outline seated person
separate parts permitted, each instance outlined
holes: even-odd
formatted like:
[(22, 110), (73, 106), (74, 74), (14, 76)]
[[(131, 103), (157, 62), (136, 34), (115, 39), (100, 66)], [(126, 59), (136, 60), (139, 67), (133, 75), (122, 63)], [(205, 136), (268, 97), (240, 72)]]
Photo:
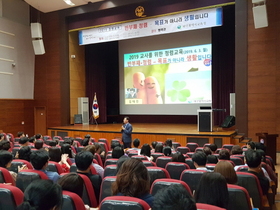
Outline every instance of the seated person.
[(141, 199), (148, 203), (151, 208), (153, 205), (154, 198), (153, 197), (150, 193), (150, 182), (148, 173), (147, 168), (146, 168), (141, 160), (130, 158), (123, 163), (117, 174), (116, 182), (113, 183), (112, 187), (113, 195), (127, 196), (134, 197)]
[(83, 152), (79, 152), (75, 157), (75, 161), (77, 168), (77, 173), (86, 175), (90, 180), (92, 184), (95, 194), (97, 201), (99, 200), (100, 188), (100, 187), (102, 180), (100, 175), (96, 174), (91, 174), (90, 172), (90, 168), (94, 157), (92, 153), (87, 151), (81, 151)]
[(152, 210), (196, 210), (196, 204), (194, 200), (187, 190), (181, 185), (170, 185), (162, 190), (158, 191), (154, 197), (153, 207)]
[(72, 163), (75, 163), (75, 159), (74, 156), (75, 158), (75, 153), (74, 153), (70, 144), (62, 144), (61, 149), (62, 154), (67, 154), (69, 159), (70, 159)]
[(22, 146), (20, 147), (27, 146), (29, 145), (29, 138), (27, 137), (23, 137), (19, 139), (19, 144)]
[(256, 175), (259, 180), (260, 184), (262, 189), (263, 195), (267, 195), (269, 189), (270, 183), (269, 185), (269, 180), (264, 174), (261, 166), (261, 162), (262, 156), (260, 152), (252, 149), (250, 149), (245, 152), (245, 161), (249, 168), (248, 167), (248, 172), (253, 174)]
[(70, 170), (70, 166), (67, 161), (68, 155), (66, 154), (61, 154), (61, 149), (58, 147), (52, 147), (48, 149), (49, 157), (50, 159), (48, 160), (56, 162), (60, 164), (62, 168), (64, 173), (68, 173)]
[(221, 149), (219, 153), (219, 158), (218, 156), (219, 160), (230, 160), (230, 154), (228, 150), (223, 148), (224, 149)]
[(156, 147), (155, 148), (155, 153), (163, 153), (163, 144), (161, 143), (157, 143)]
[(242, 155), (243, 153), (242, 148), (238, 145), (234, 145), (231, 150), (231, 155)]
[(217, 156), (213, 155), (208, 155), (207, 158), (207, 163), (212, 164), (217, 164), (218, 163), (218, 159)]
[[(104, 175), (104, 170), (100, 165), (93, 162), (92, 164), (97, 172), (101, 177), (102, 179)], [(85, 147), (84, 147), (83, 151), (88, 151), (92, 153), (94, 156), (95, 154), (95, 146), (93, 145), (89, 145)]]
[(36, 140), (34, 144), (34, 147), (38, 150), (43, 148), (44, 144), (45, 143), (41, 140)]
[(224, 176), (226, 178), (227, 184), (236, 184), (237, 182), (237, 176), (233, 166), (230, 162), (226, 161), (219, 161), (215, 167), (214, 170), (214, 172), (217, 172)]
[(208, 145), (205, 147), (209, 147), (213, 155), (215, 153), (217, 149), (217, 145), (215, 144), (212, 144)]
[(149, 161), (152, 161), (153, 159), (153, 157), (151, 155), (151, 149), (149, 144), (144, 144), (141, 149), (140, 154), (141, 155), (142, 155), (148, 158)]
[(137, 138), (133, 140), (133, 148), (128, 149), (127, 151), (129, 151), (133, 150), (138, 152), (138, 155), (140, 155), (140, 153), (141, 149), (139, 148), (140, 142), (141, 141)]
[(7, 140), (2, 140), (0, 143), (0, 150), (6, 150), (6, 151), (10, 150), (11, 146), (10, 142)]
[(171, 139), (167, 139), (165, 142), (165, 146), (167, 147), (167, 146), (171, 148), (172, 151), (175, 151), (172, 144), (172, 140)]
[(123, 151), (122, 147), (118, 146), (114, 148), (112, 152), (112, 158), (117, 158), (117, 159), (124, 155), (124, 149)]
[(157, 144), (157, 141), (153, 141), (151, 144), (152, 148), (151, 153), (154, 153), (155, 152), (155, 148)]
[(15, 158), (22, 159), (30, 162), (31, 148), (28, 146), (24, 146), (20, 148), (19, 151), (18, 150)]
[(59, 178), (59, 174), (57, 172), (47, 171), (46, 169), (48, 165), (49, 157), (48, 152), (44, 150), (36, 150), (38, 151), (33, 151), (30, 156), (30, 161), (34, 169), (37, 170), (43, 171), (48, 177), (51, 181), (52, 180), (55, 184)]
[(207, 171), (206, 165), (207, 159), (207, 157), (205, 153), (200, 151), (195, 153), (192, 156), (192, 160), (196, 169), (199, 170), (203, 170)]
[(178, 153), (172, 155), (172, 162), (180, 162), (185, 163), (185, 159), (184, 154), (183, 156), (180, 152), (176, 152)]
[(59, 207), (61, 206), (62, 202), (62, 191), (60, 186), (51, 182), (50, 180), (43, 180), (39, 179), (41, 180), (36, 180), (31, 183), (26, 189), (24, 193), (24, 200), (22, 204), (16, 209), (19, 210), (51, 210), (60, 209)]
[(255, 142), (251, 141), (250, 141), (246, 143), (247, 148), (250, 149), (255, 150), (256, 148)]
[(167, 146), (163, 148), (163, 154), (166, 156), (171, 156), (172, 152), (172, 151), (171, 147)]

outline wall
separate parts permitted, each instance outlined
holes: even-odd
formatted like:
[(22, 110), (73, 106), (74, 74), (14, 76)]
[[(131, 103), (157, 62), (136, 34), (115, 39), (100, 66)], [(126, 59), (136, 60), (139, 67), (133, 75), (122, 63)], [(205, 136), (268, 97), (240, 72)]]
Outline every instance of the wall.
[[(257, 141), (256, 132), (267, 132), (270, 134), (280, 134), (280, 71), (279, 73), (280, 65), (280, 54), (279, 50), (280, 44), (280, 38), (279, 34), (280, 28), (280, 15), (279, 11), (280, 7), (280, 0), (271, 0), (267, 2), (267, 9), (269, 26), (265, 28), (255, 29), (254, 26), (252, 10), (252, 3), (248, 2), (248, 136), (253, 138), (253, 140)], [(278, 139), (277, 151), (280, 151), (280, 144)]]

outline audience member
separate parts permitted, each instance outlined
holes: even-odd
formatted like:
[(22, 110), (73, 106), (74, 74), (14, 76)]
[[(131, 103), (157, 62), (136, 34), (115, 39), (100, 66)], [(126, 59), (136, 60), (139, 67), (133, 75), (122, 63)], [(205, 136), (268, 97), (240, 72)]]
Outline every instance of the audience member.
[(198, 186), (196, 191), (194, 195), (197, 203), (203, 203), (212, 205), (227, 209), (229, 200), (229, 194), (228, 192), (226, 179), (220, 173), (212, 172), (208, 172), (203, 174), (201, 178)]
[(203, 152), (207, 155), (205, 156), (212, 155), (212, 150), (208, 147), (207, 146), (203, 148)]
[(57, 172), (47, 171), (46, 169), (48, 165), (49, 157), (48, 152), (44, 150), (36, 150), (38, 151), (33, 151), (30, 156), (30, 161), (34, 169), (37, 170), (43, 171), (48, 177), (51, 181), (52, 180), (55, 184), (59, 178), (59, 174)]
[(116, 172), (117, 171), (118, 172), (122, 165), (126, 160), (130, 159), (130, 157), (125, 155), (121, 156), (123, 157), (120, 157), (116, 164), (117, 166)]
[(172, 162), (180, 162), (185, 163), (185, 159), (184, 155), (179, 152), (178, 152), (172, 155)]
[(148, 158), (149, 162), (150, 161), (154, 158), (151, 157), (151, 149), (149, 144), (144, 144), (141, 149), (140, 154), (141, 155), (142, 155)]
[(205, 153), (200, 151), (195, 153), (192, 156), (192, 160), (196, 169), (199, 170), (206, 170), (207, 172), (207, 169), (205, 165), (206, 165), (207, 158)]
[(35, 144), (34, 142), (34, 147), (38, 150), (42, 148), (43, 148), (44, 142), (41, 140), (36, 140)]
[(17, 137), (20, 138), (25, 137), (25, 136), (24, 132), (20, 131), (17, 133)]
[(152, 148), (151, 153), (155, 152), (155, 148), (157, 144), (157, 141), (153, 141), (151, 144)]
[[(102, 179), (104, 175), (104, 170), (100, 165), (93, 162), (92, 164), (96, 170), (97, 172), (101, 177)], [(89, 145), (85, 147), (84, 147), (83, 151), (88, 151), (92, 153), (94, 156), (95, 154), (95, 146), (93, 145)]]
[(82, 146), (85, 146), (90, 145), (93, 143), (90, 141), (91, 137), (88, 133), (87, 136), (86, 134), (82, 142)]
[(169, 185), (169, 186), (157, 192), (157, 193), (154, 197), (153, 207), (152, 210), (196, 210), (196, 204), (194, 200), (187, 190), (181, 185)]
[(217, 145), (215, 144), (211, 144), (205, 147), (209, 147), (211, 150), (213, 155), (215, 153), (217, 149)]
[(161, 143), (157, 143), (156, 147), (155, 148), (155, 153), (163, 153), (163, 144)]
[(218, 157), (214, 155), (208, 155), (207, 158), (207, 163), (212, 164), (214, 164), (218, 163)]
[(96, 153), (99, 154), (103, 162), (105, 161), (106, 155), (104, 148), (100, 146), (102, 145), (98, 144), (100, 143), (94, 142), (95, 150), (96, 148)]
[(84, 182), (82, 178), (76, 173), (69, 173), (64, 175), (58, 180), (57, 184), (61, 186), (62, 190), (70, 191), (71, 192), (76, 193), (81, 199), (83, 195), (83, 190)]
[(269, 180), (264, 174), (261, 165), (261, 161), (262, 157), (260, 152), (252, 149), (250, 149), (245, 152), (245, 159), (248, 166), (248, 172), (253, 174), (256, 175), (259, 180), (260, 184), (262, 189), (263, 195), (267, 195), (269, 187)]
[(163, 148), (163, 154), (166, 156), (171, 156), (172, 152), (172, 151), (171, 147), (167, 146)]
[(255, 142), (251, 141), (250, 141), (246, 143), (248, 149), (250, 149), (255, 150), (256, 148)]
[(114, 148), (112, 152), (112, 158), (117, 158), (117, 159), (124, 155), (124, 150), (120, 147), (118, 146)]
[(242, 148), (238, 145), (234, 145), (231, 150), (231, 155), (242, 155), (243, 153)]
[(129, 151), (133, 150), (138, 152), (138, 155), (140, 155), (140, 153), (141, 149), (139, 148), (140, 142), (141, 141), (137, 138), (133, 140), (133, 148), (128, 149), (128, 151)]
[(171, 148), (173, 150), (172, 140), (171, 139), (167, 139), (165, 142), (165, 146), (167, 146)]
[(19, 144), (22, 146), (20, 147), (27, 146), (29, 145), (29, 138), (27, 137), (23, 137), (19, 139)]
[(87, 151), (82, 151), (75, 156), (75, 161), (77, 168), (77, 173), (86, 175), (90, 180), (92, 184), (95, 194), (97, 200), (99, 200), (100, 188), (100, 187), (102, 180), (100, 175), (96, 174), (91, 174), (90, 172), (90, 168), (94, 157), (92, 153)]
[(134, 197), (139, 198), (143, 200), (148, 203), (152, 208), (153, 204), (153, 200), (154, 200), (153, 196), (149, 193), (150, 189), (150, 184), (149, 177), (147, 169), (144, 165), (141, 160), (131, 158), (131, 159), (126, 160), (122, 165), (120, 169), (117, 174), (116, 182), (113, 183), (112, 187), (113, 195), (117, 195)]
[(4, 133), (0, 133), (0, 142), (4, 140), (5, 140), (5, 134)]
[(219, 160), (230, 160), (230, 155), (229, 150), (228, 150), (224, 148), (222, 148), (219, 153), (219, 158), (218, 156)]
[(48, 150), (50, 161), (53, 161), (59, 163), (63, 169), (64, 174), (65, 173), (68, 173), (70, 170), (70, 166), (67, 161), (68, 155), (66, 154), (62, 154), (60, 148), (56, 147), (52, 147), (48, 149)]
[(28, 161), (30, 161), (31, 149), (29, 146), (25, 146), (21, 147), (18, 151), (16, 155), (16, 158), (21, 159)]
[(49, 210), (60, 209), (60, 207), (62, 203), (62, 191), (60, 186), (51, 182), (50, 180), (43, 180), (39, 179), (41, 180), (36, 180), (31, 183), (26, 189), (24, 193), (24, 202), (16, 209), (19, 210)]
[(11, 147), (10, 142), (7, 140), (2, 140), (4, 141), (0, 141), (0, 150), (4, 150), (8, 151)]
[(39, 133), (35, 135), (35, 138), (36, 140), (43, 139), (43, 136)]
[(61, 153), (63, 154), (67, 154), (69, 159), (70, 159), (72, 163), (75, 163), (75, 154), (72, 150), (72, 148), (70, 144), (62, 144), (61, 147)]
[(123, 146), (119, 143), (121, 142), (116, 141), (112, 141), (111, 144), (111, 150), (115, 149), (114, 148), (118, 146), (118, 147), (122, 147)]
[(260, 142), (256, 143), (256, 149), (258, 149), (263, 150), (266, 154), (266, 146), (264, 144), (264, 139), (261, 139)]
[(237, 182), (237, 176), (233, 166), (230, 162), (226, 161), (221, 161), (219, 162), (218, 162), (214, 169), (214, 172), (217, 172), (224, 176), (228, 184), (236, 184)]

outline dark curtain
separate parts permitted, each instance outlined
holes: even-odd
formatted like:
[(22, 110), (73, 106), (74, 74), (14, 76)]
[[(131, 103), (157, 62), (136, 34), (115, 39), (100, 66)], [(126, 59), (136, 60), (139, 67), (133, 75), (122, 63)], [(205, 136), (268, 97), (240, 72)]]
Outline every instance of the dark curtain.
[(218, 111), (214, 112), (214, 125), (221, 125), (224, 120), (226, 116), (230, 114), (230, 93), (235, 93), (235, 14), (234, 5), (232, 6), (228, 6), (223, 8), (223, 26), (217, 27), (212, 28), (212, 69), (212, 107), (218, 109), (226, 109), (226, 112), (222, 111)]

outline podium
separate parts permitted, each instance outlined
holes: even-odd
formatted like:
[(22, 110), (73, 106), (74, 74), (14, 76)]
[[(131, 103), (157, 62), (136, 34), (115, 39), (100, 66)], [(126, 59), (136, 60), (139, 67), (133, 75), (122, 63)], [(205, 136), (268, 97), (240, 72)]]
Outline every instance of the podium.
[(270, 156), (273, 160), (276, 165), (276, 155), (277, 141), (277, 137), (280, 135), (276, 134), (260, 133), (255, 133), (257, 134), (255, 135), (259, 137), (259, 142), (262, 138), (264, 141), (264, 143), (266, 147), (266, 155)]
[(198, 131), (201, 132), (212, 132), (213, 130), (213, 110), (211, 109), (199, 109), (201, 110), (197, 110), (198, 114)]

